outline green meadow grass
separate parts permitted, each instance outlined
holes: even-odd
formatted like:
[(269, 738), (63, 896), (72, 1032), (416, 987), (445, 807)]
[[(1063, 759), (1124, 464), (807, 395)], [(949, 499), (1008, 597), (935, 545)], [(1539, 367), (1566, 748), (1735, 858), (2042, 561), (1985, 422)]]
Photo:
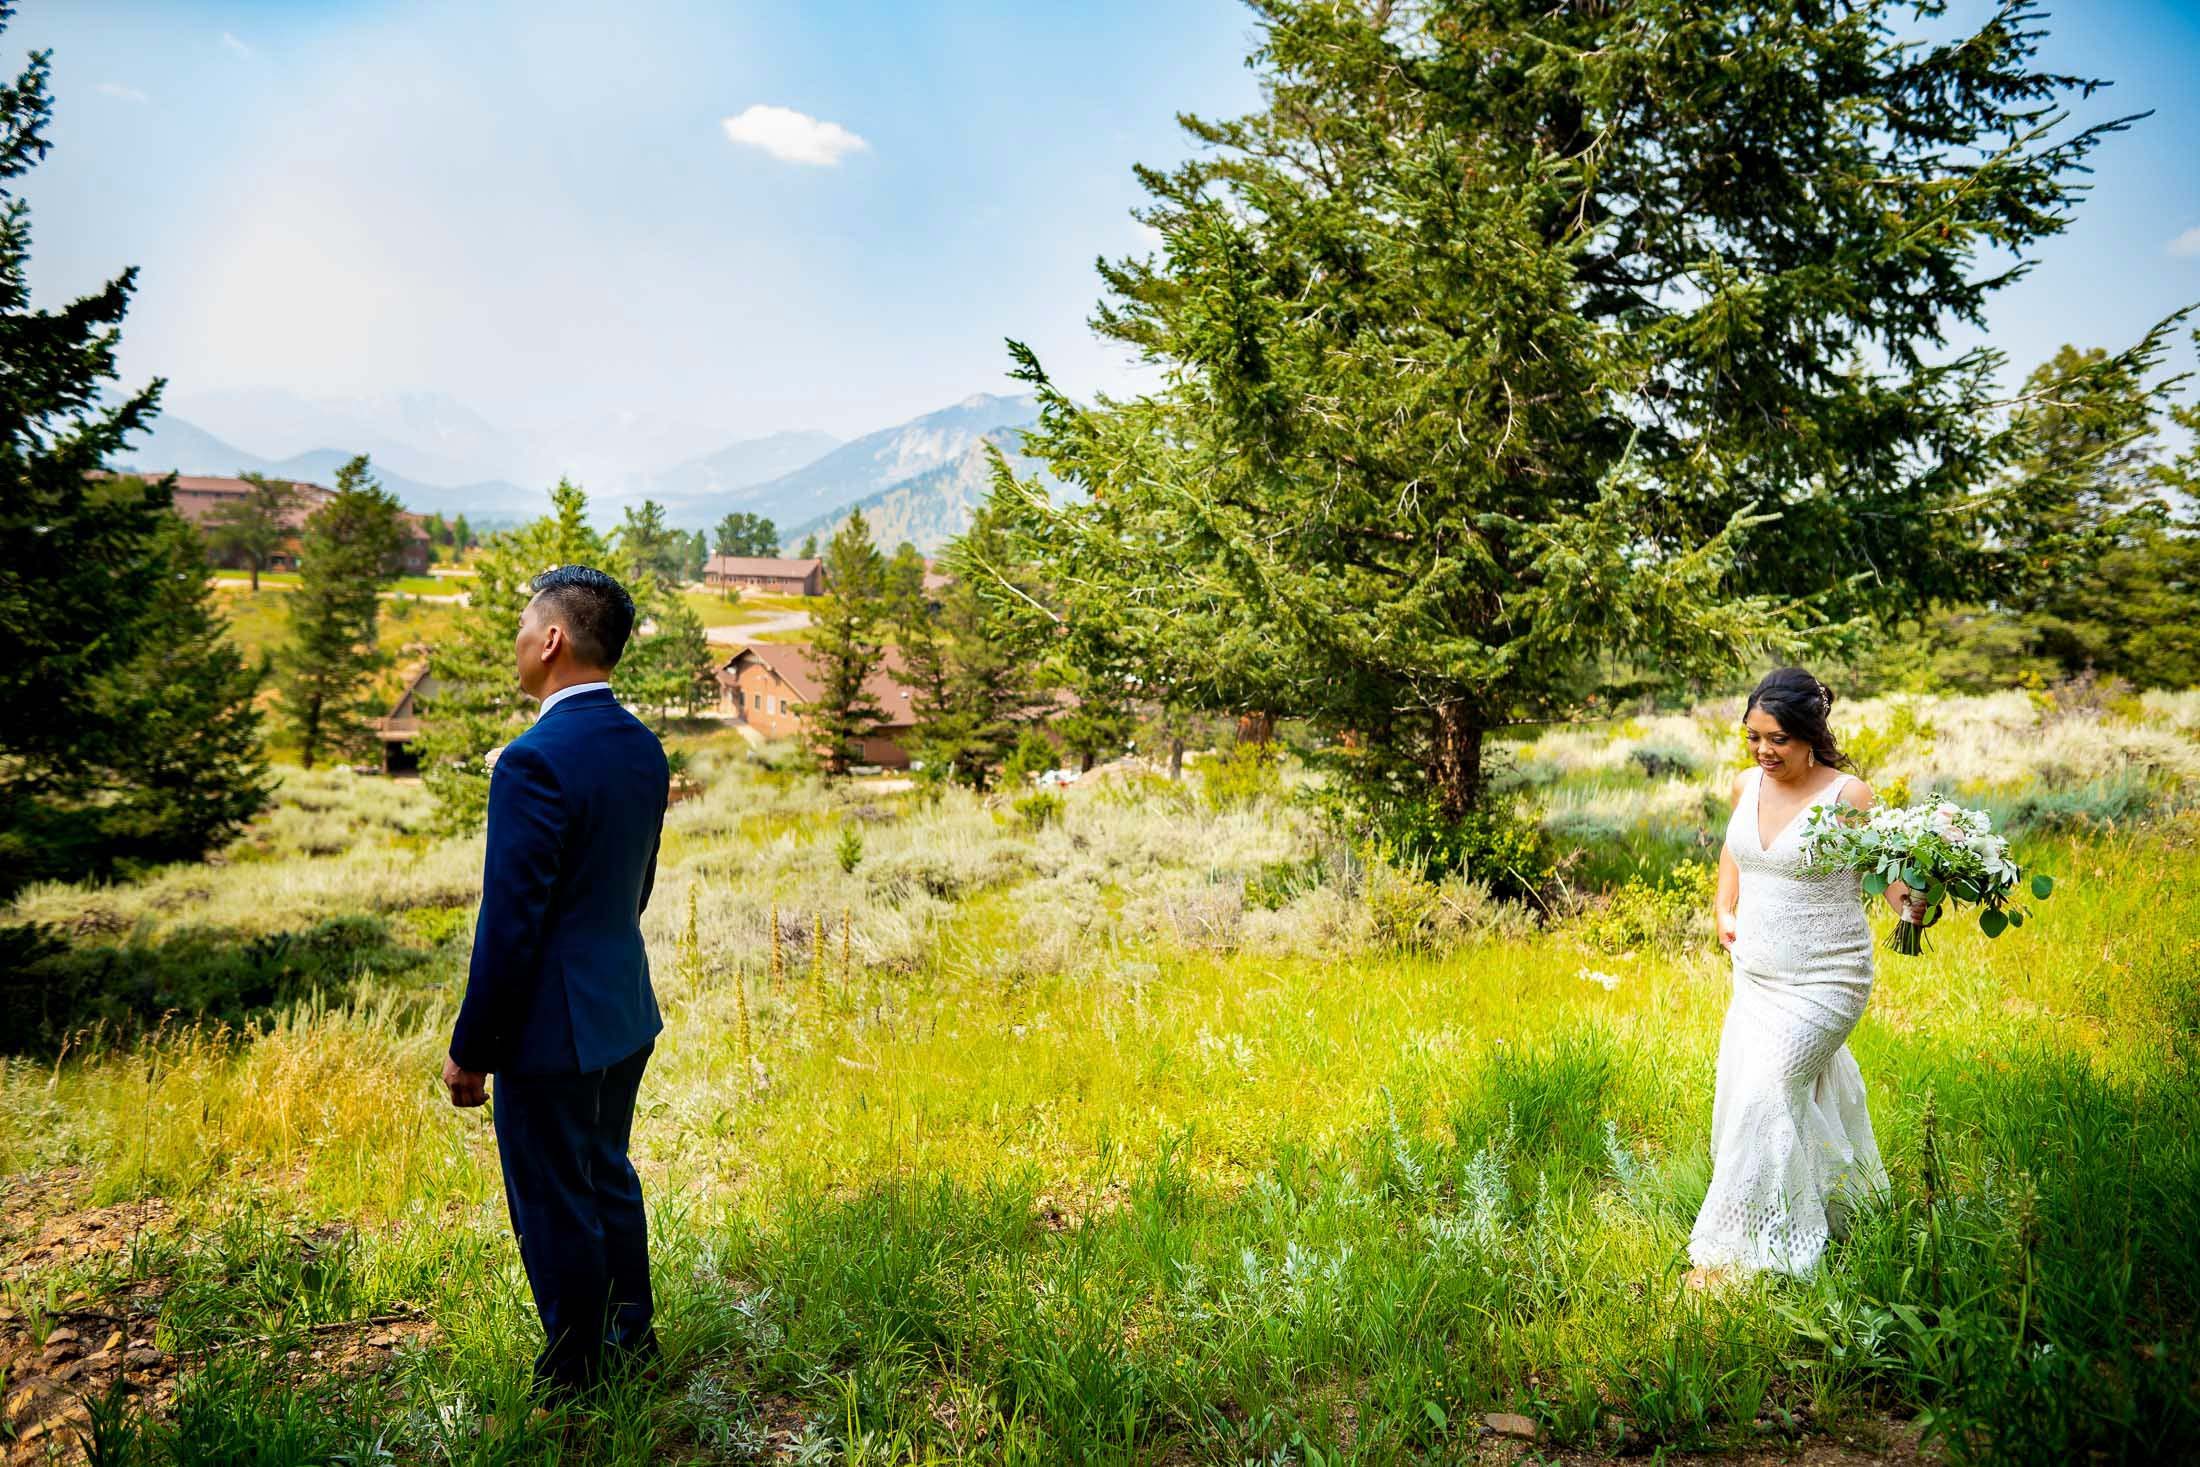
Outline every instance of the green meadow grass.
[(684, 591), (683, 599), (707, 627), (737, 625), (790, 611), (808, 609), (813, 606), (813, 598), (743, 589), (730, 601), (718, 591), (705, 589)]
[[(1901, 1421), (1958, 1460), (2160, 1462), (2200, 1439), (2193, 1328), (2200, 1283), (2200, 1098), (2192, 1082), (2200, 1008), (2200, 824), (2168, 784), (2142, 814), (2084, 803), (2097, 769), (2018, 770), (2003, 782), (2064, 803), (2034, 810), (2020, 848), (2061, 882), (2034, 922), (1996, 942), (1952, 921), (1919, 960), (1883, 955), (1873, 1005), (1853, 1040), (1894, 1184), (1808, 1281), (1766, 1280), (1705, 1298), (1683, 1287), (1685, 1235), (1705, 1186), (1712, 1071), (1728, 980), (1686, 863), (1705, 854), (1683, 818), (1724, 780), (1713, 756), (1682, 777), (1631, 758), (1661, 732), (1519, 749), (1549, 828), (1584, 843), (1559, 913), (1540, 929), (1475, 891), (1368, 864), (1288, 803), (1224, 809), (1162, 781), (1073, 795), (1060, 822), (1040, 829), (969, 799), (833, 791), (699, 742), (704, 795), (673, 810), (648, 935), (668, 1025), (644, 1085), (635, 1149), (652, 1204), (665, 1378), (619, 1386), (579, 1419), (536, 1426), (517, 1409), (535, 1326), (505, 1223), (486, 1114), (452, 1112), (433, 1081), (464, 960), (476, 842), (425, 841), (416, 796), (335, 775), (289, 777), (283, 808), (231, 861), (116, 889), (39, 888), (12, 914), (107, 943), (295, 931), (348, 914), (384, 927), (310, 998), (230, 1033), (187, 1023), (8, 1061), (0, 1088), (0, 1171), (34, 1177), (75, 1165), (90, 1203), (167, 1198), (173, 1220), (124, 1253), (9, 1283), (8, 1301), (33, 1315), (76, 1288), (112, 1300), (159, 1280), (159, 1348), (208, 1351), (167, 1411), (103, 1416), (112, 1461), (614, 1461), (1378, 1462), (1475, 1460), (1483, 1412), (1527, 1414), (1552, 1448), (1605, 1455), (1879, 1436)], [(325, 1323), (416, 1310), (437, 1329), (373, 1381), (278, 1366), (281, 1345)], [(2138, 761), (2160, 720), (2093, 730)]]

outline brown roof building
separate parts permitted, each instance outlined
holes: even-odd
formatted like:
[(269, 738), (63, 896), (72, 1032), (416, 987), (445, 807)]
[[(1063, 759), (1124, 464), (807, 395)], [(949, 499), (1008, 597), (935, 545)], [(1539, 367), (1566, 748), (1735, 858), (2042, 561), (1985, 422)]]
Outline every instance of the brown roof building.
[(718, 556), (709, 557), (704, 566), (704, 582), (711, 587), (748, 587), (783, 594), (814, 596), (823, 594), (824, 580), (821, 558), (794, 558)]
[[(253, 485), (241, 478), (179, 474), (174, 478), (173, 505), (180, 517), (204, 530), (223, 505), (236, 502), (252, 491)], [(281, 549), (270, 561), (266, 569), (285, 570), (296, 569), (300, 535), (307, 518), (333, 495), (333, 490), (306, 481), (286, 481), (295, 493), (285, 520), (292, 532)], [(432, 549), (423, 517), (404, 511), (400, 518), (407, 536), (400, 555), (401, 568), (408, 574), (425, 574), (432, 562)]]
[(434, 695), (439, 683), (423, 665), (410, 676), (388, 715), (373, 720), (382, 751), (382, 770), (385, 775), (416, 774), (420, 768), (416, 741), (421, 731), (421, 703)]
[[(740, 646), (718, 672), (719, 708), (769, 739), (785, 738), (812, 739), (812, 726), (800, 710), (802, 705), (816, 700), (822, 690), (805, 645), (754, 642)], [(855, 750), (855, 763), (898, 769), (910, 767), (909, 736), (916, 726), (912, 689), (908, 686), (897, 649), (887, 647), (881, 664), (865, 685), (885, 716), (885, 722)]]

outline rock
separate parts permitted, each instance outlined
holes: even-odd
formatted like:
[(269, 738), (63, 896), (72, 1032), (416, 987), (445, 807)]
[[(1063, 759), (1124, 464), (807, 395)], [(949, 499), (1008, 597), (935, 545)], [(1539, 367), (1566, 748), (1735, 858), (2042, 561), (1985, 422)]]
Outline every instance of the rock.
[(125, 1342), (125, 1333), (119, 1329), (115, 1329), (107, 1337), (100, 1348), (102, 1353), (114, 1350)]
[(148, 1368), (158, 1366), (163, 1360), (162, 1352), (144, 1344), (139, 1344), (130, 1349), (125, 1356), (127, 1366), (139, 1368)]
[(45, 1343), (50, 1349), (53, 1345), (73, 1342), (80, 1339), (78, 1332), (71, 1327), (64, 1325), (48, 1333)]
[(398, 1342), (398, 1337), (395, 1332), (384, 1329), (376, 1332), (368, 1337), (366, 1341), (367, 1345), (374, 1348), (393, 1348)]
[(1484, 1416), (1483, 1425), (1498, 1436), (1535, 1442), (1540, 1436), (1540, 1429), (1532, 1418), (1513, 1413), (1492, 1413)]

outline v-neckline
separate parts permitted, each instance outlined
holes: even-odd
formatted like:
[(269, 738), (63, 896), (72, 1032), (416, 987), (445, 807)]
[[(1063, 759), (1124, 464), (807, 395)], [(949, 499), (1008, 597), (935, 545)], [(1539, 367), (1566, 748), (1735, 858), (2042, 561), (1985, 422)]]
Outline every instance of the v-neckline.
[(1778, 830), (1769, 842), (1763, 838), (1761, 813), (1762, 791), (1765, 775), (1764, 767), (1760, 765), (1754, 770), (1757, 776), (1751, 810), (1752, 831), (1759, 836), (1759, 856), (1768, 855), (1772, 848), (1802, 817), (1807, 811), (1818, 803), (1824, 794), (1836, 788), (1846, 776), (1837, 773), (1834, 780), (1806, 799)]

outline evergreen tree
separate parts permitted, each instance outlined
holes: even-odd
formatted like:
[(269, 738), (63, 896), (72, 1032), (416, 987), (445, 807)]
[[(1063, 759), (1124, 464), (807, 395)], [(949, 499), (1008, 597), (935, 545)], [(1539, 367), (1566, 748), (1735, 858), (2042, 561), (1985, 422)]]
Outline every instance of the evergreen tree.
[(343, 465), (336, 476), (335, 491), (306, 521), (300, 561), (300, 587), (289, 599), (290, 636), (278, 659), (278, 684), (284, 717), (299, 741), (301, 764), (311, 770), (324, 753), (359, 754), (373, 746), (368, 720), (378, 711), (368, 701), (373, 675), (388, 664), (377, 644), (379, 593), (404, 542), (400, 503), (373, 478), (368, 458), (361, 454)]
[(1081, 770), (1089, 771), (1097, 762), (1121, 755), (1130, 743), (1138, 723), (1138, 711), (1124, 684), (1105, 673), (1092, 676), (1073, 666), (1063, 666), (1053, 671), (1049, 685), (1067, 695), (1062, 707), (1051, 718), (1051, 729), (1066, 751), (1078, 759)]
[(2023, 438), (1994, 408), (1995, 353), (1939, 349), (2018, 273), (1989, 264), (2063, 228), (2086, 157), (2117, 124), (2059, 130), (2053, 97), (2092, 84), (2040, 71), (2030, 6), (2011, 0), (1954, 43), (1915, 43), (1902, 0), (1766, 5), (1760, 0), (1638, 0), (1622, 6), (1257, 0), (1265, 107), (1237, 121), (1186, 120), (1207, 154), (1173, 172), (1141, 171), (1166, 253), (1107, 265), (1098, 329), (1166, 370), (1167, 389), (1081, 410), (1015, 348), (1045, 410), (1024, 448), (1090, 492), (1079, 504), (1024, 509), (1072, 638), (1110, 638), (1160, 701), (1307, 715), (1354, 738), (1359, 784), (1456, 826), (1483, 795), (1483, 742), (1497, 726), (1579, 710), (1620, 660), (1719, 678), (1919, 602), (1989, 595), (2014, 575), (1994, 545), (2022, 503), (1990, 493)]
[(2091, 671), (2148, 686), (2188, 686), (2196, 667), (2189, 631), (2200, 614), (2192, 589), (2189, 537), (2178, 524), (2190, 501), (2177, 491), (2174, 466), (2159, 465), (2158, 409), (2167, 405), (2174, 421), (2194, 412), (2158, 401), (2163, 388), (2147, 389), (2132, 361), (2066, 346), (2027, 377), (2015, 422), (2025, 444), (2000, 492), (2023, 506), (1988, 550), (2006, 560), (2015, 574), (2009, 587), (1991, 603), (1949, 607), (1904, 629), (1901, 647), (1880, 659), (1900, 684), (1975, 692), (2010, 686), (2026, 675), (2055, 678)]
[(686, 534), (667, 525), (663, 506), (653, 500), (645, 500), (641, 505), (628, 507), (616, 534), (616, 545), (624, 562), (632, 573), (645, 573), (667, 586), (675, 587), (684, 584), (688, 547)]
[(294, 484), (255, 473), (242, 473), (238, 476), (253, 486), (247, 494), (227, 501), (215, 508), (207, 524), (207, 542), (216, 561), (239, 561), (249, 570), (251, 591), (259, 592), (261, 574), (292, 536), (290, 517), (297, 503), (298, 492)]
[[(686, 603), (683, 582), (663, 576), (661, 562), (652, 562), (652, 550), (666, 543), (643, 532), (630, 537), (622, 533), (613, 569), (635, 601), (640, 623), (612, 679), (617, 692), (630, 706), (656, 712), (662, 720), (676, 711), (691, 712), (712, 688), (716, 664), (701, 617)], [(682, 532), (673, 531), (672, 539), (684, 555), (690, 542)]]
[(770, 557), (778, 553), (779, 537), (775, 524), (768, 518), (748, 512), (730, 512), (720, 521), (714, 533), (714, 553), (723, 556)]
[(797, 558), (804, 559), (817, 558), (819, 553), (817, 535), (813, 532), (805, 536), (797, 552)]
[(635, 708), (653, 711), (663, 718), (677, 712), (692, 714), (714, 691), (718, 663), (701, 618), (678, 597), (657, 601), (646, 633), (635, 636), (612, 679), (621, 698)]
[(813, 635), (807, 656), (820, 687), (818, 697), (800, 709), (813, 728), (820, 759), (829, 775), (845, 775), (856, 747), (884, 722), (884, 712), (866, 685), (882, 661), (884, 567), (860, 510), (853, 510), (828, 543), (824, 559), (828, 591), (813, 618)]
[(463, 552), (474, 547), (477, 542), (465, 515), (461, 512), (451, 524), (451, 541), (456, 551)]
[[(28, 275), (29, 213), (14, 184), (47, 152), (49, 57), (37, 52), (21, 75), (0, 87), (0, 705), (0, 896), (32, 880), (113, 874), (123, 863), (194, 859), (231, 836), (269, 798), (252, 700), (258, 680), (240, 661), (210, 600), (201, 538), (172, 513), (172, 482), (98, 476), (105, 463), (148, 426), (161, 383), (106, 401), (122, 322), (135, 281), (134, 268), (56, 312), (32, 308)], [(0, 5), (0, 30), (12, 13)]]
[(447, 830), (477, 829), (485, 818), (488, 780), (484, 756), (524, 729), (534, 710), (517, 685), (513, 651), (521, 615), (532, 594), (528, 583), (541, 572), (561, 564), (609, 565), (611, 553), (604, 539), (587, 522), (585, 493), (563, 478), (552, 491), (552, 513), (521, 528), (492, 536), (480, 549), (468, 595), (451, 634), (430, 652), (429, 667), (436, 690), (423, 704), (422, 777), (437, 801), (438, 823)]
[(886, 624), (898, 642), (929, 618), (931, 612), (924, 586), (927, 569), (924, 559), (911, 542), (904, 540), (884, 564), (882, 591)]
[(980, 791), (987, 789), (1048, 697), (1038, 687), (1038, 671), (1052, 635), (1052, 617), (1041, 608), (1038, 579), (1028, 566), (1018, 565), (998, 491), (976, 510), (971, 525), (947, 547), (942, 557), (952, 577), (939, 593), (937, 614), (923, 615), (920, 559), (917, 563), (918, 610), (902, 616), (924, 616), (924, 628), (903, 651), (915, 694), (915, 752), (929, 772)]

